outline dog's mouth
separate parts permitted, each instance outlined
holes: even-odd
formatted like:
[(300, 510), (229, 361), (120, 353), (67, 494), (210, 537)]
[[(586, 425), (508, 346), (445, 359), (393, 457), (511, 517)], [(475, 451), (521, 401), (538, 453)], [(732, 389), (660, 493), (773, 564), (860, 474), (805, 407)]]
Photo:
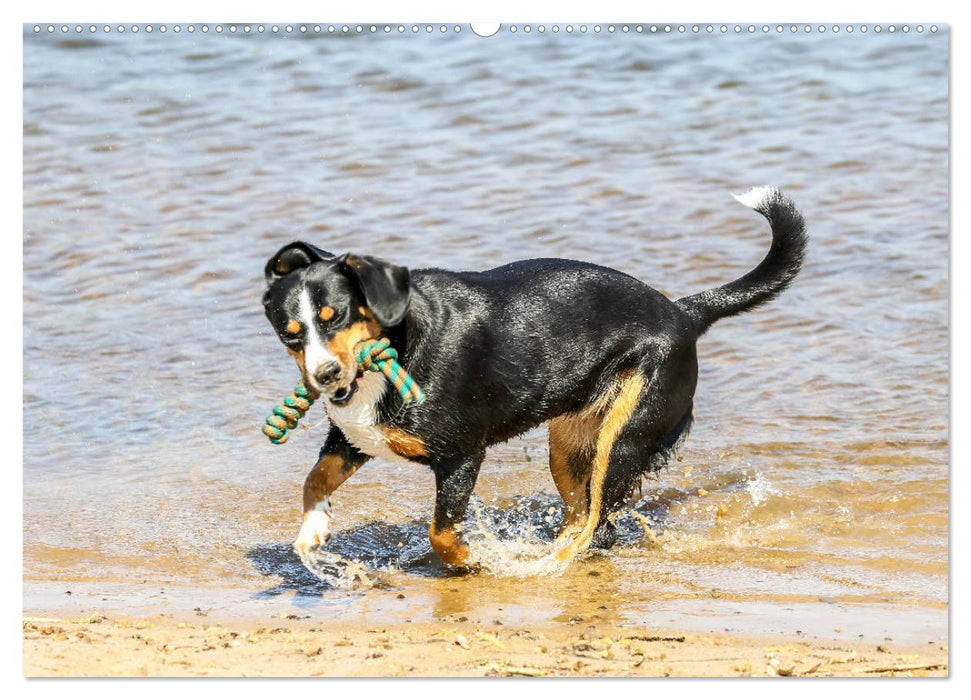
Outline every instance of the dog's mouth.
[(359, 370), (356, 375), (349, 385), (338, 388), (329, 395), (329, 399), (333, 404), (342, 405), (348, 403), (356, 392), (360, 381), (363, 376), (363, 372)]
[(332, 403), (340, 405), (349, 402), (352, 397), (356, 392), (356, 382), (352, 382), (351, 384), (345, 387), (340, 387), (330, 394), (329, 399)]

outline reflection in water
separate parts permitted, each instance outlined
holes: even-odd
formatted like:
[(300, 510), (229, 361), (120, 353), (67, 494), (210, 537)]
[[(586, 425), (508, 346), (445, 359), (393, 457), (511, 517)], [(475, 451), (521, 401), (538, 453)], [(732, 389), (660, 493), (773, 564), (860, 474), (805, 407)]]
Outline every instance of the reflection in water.
[[(795, 36), (500, 35), (487, 40), (460, 36), (295, 37), (226, 35), (24, 36), (24, 535), (25, 605), (38, 598), (42, 580), (148, 581), (196, 588), (231, 586), (273, 602), (331, 614), (480, 615), (641, 620), (759, 603), (759, 615), (785, 620), (795, 604), (885, 604), (897, 620), (914, 611), (944, 629), (947, 597), (948, 339), (947, 35)], [(426, 543), (434, 486), (429, 470), (374, 460), (335, 494), (335, 534), (328, 551), (363, 568), (380, 586), (344, 589), (309, 575), (289, 549), (299, 522), (299, 487), (324, 434), (324, 414), (314, 409), (286, 447), (270, 446), (258, 430), (266, 412), (293, 384), (297, 374), (261, 314), (262, 266), (279, 246), (299, 237), (334, 251), (379, 254), (409, 267), (480, 269), (531, 256), (578, 257), (621, 269), (676, 297), (726, 282), (753, 267), (767, 250), (765, 222), (727, 196), (761, 183), (783, 186), (806, 214), (811, 240), (806, 268), (791, 290), (763, 310), (719, 323), (701, 342), (695, 426), (678, 462), (645, 484), (636, 511), (619, 519), (621, 543), (606, 556), (593, 554), (556, 575), (530, 576), (525, 564), (551, 540), (560, 519), (543, 428), (490, 450), (467, 527), (478, 535), (485, 570), (471, 577), (445, 571)]]

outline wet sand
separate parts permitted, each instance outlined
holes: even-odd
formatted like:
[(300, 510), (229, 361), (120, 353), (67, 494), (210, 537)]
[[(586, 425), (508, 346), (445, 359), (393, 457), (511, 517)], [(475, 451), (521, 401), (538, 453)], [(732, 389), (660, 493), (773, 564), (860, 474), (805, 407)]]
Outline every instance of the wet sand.
[(473, 676), (675, 676), (687, 677), (736, 676), (948, 676), (948, 647), (934, 643), (916, 646), (780, 637), (748, 637), (590, 624), (581, 619), (555, 626), (511, 626), (475, 623), (461, 619), (377, 626), (302, 619), (294, 614), (252, 619), (213, 619), (201, 610), (193, 616), (107, 616), (97, 613), (75, 618), (24, 616), (24, 675), (29, 676)]

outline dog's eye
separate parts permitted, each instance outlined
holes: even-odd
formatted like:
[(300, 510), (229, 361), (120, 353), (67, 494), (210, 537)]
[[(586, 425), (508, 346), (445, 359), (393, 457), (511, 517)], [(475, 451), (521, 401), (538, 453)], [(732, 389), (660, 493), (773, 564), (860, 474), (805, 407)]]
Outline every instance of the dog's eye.
[(292, 318), (280, 332), (280, 339), (288, 346), (299, 345), (299, 341), (300, 335), (303, 329), (301, 324)]
[(318, 315), (321, 326), (325, 329), (338, 327), (343, 323), (346, 313), (342, 310), (337, 310), (332, 307), (326, 306), (321, 309)]

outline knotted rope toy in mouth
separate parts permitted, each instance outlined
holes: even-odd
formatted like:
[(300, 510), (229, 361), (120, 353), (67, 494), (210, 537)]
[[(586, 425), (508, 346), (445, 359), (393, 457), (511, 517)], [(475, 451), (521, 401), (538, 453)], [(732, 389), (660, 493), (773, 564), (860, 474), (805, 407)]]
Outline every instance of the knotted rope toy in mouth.
[(405, 404), (415, 403), (420, 405), (425, 399), (423, 392), (413, 379), (398, 362), (396, 349), (390, 347), (390, 342), (386, 337), (376, 341), (372, 340), (362, 342), (357, 344), (355, 351), (359, 366), (364, 371), (381, 371), (395, 387)]
[[(362, 341), (355, 346), (354, 353), (361, 371), (382, 372), (396, 389), (405, 404), (421, 404), (425, 399), (425, 395), (413, 379), (398, 362), (396, 349), (390, 347), (390, 340), (382, 338), (378, 340), (370, 340)], [(290, 433), (313, 404), (315, 399), (301, 381), (295, 388), (292, 394), (284, 399), (283, 404), (275, 406), (271, 415), (267, 417), (262, 432), (275, 444), (284, 444), (288, 439)]]

